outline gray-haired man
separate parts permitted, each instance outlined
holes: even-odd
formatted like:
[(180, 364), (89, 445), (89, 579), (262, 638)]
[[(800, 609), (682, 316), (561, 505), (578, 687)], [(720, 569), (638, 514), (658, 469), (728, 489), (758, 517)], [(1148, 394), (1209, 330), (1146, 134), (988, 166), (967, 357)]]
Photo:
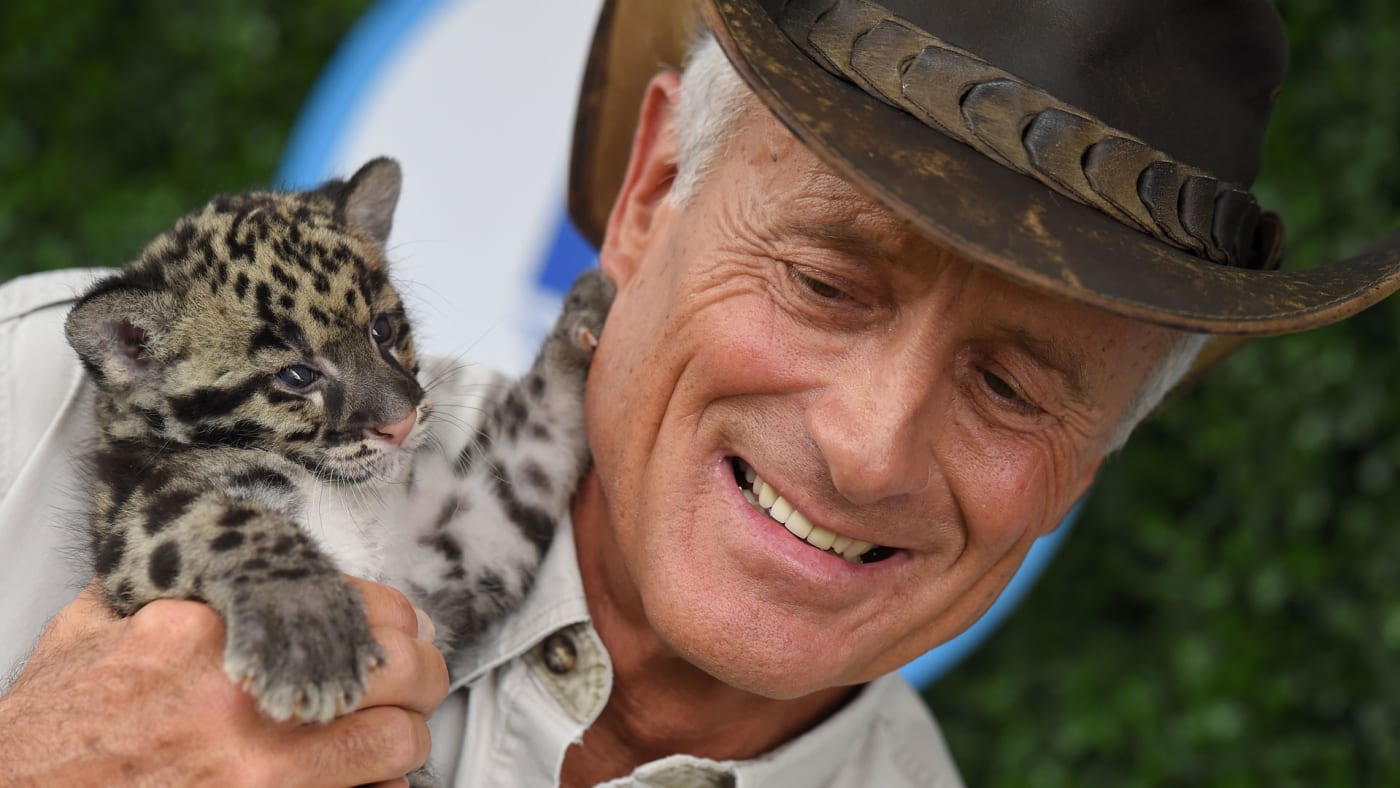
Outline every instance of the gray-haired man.
[[(596, 355), (586, 403), (595, 462), (529, 602), (466, 672), (433, 719), (435, 763), (457, 785), (954, 785), (959, 778), (921, 701), (889, 671), (964, 629), (995, 599), (1036, 538), (1055, 525), (1130, 429), (1193, 366), (1226, 346), (1203, 335), (1286, 333), (1340, 320), (1400, 288), (1400, 238), (1315, 272), (1278, 272), (1280, 228), (1249, 196), (1266, 118), (1286, 59), (1281, 28), (1269, 2), (1112, 2), (713, 0), (698, 3), (709, 30), (684, 77), (655, 69), (692, 41), (681, 2), (615, 0), (607, 4), (591, 60), (576, 139), (571, 208), (620, 291)], [(313, 785), (388, 780), (424, 756), (423, 719), (446, 689), (431, 659), (392, 666), (363, 709), (319, 730), (271, 731), (216, 680), (218, 624), (196, 606), (171, 605), (114, 623), (82, 599), (61, 615), (0, 710), (0, 751), (11, 763), (62, 766), (57, 750), (95, 776), (160, 767), (170, 783), (233, 770)], [(410, 610), (387, 590), (366, 585), (372, 617), (397, 639), (415, 633)], [(144, 688), (92, 702), (93, 677), (149, 676)], [(160, 720), (191, 710), (209, 727), (180, 737)], [(137, 659), (137, 652), (179, 645), (191, 664)], [(210, 697), (229, 705), (211, 710), (189, 700)], [(59, 686), (85, 690), (51, 703)]]

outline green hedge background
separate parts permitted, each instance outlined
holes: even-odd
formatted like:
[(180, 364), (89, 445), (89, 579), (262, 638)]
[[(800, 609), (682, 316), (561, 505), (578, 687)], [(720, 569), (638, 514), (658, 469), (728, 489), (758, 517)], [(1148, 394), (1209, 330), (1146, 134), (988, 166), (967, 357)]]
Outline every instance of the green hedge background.
[[(1125, 453), (1108, 464), (1079, 525), (1035, 593), (981, 651), (927, 693), (970, 785), (1400, 785), (1400, 436), (1399, 298), (1342, 325), (1249, 347), (1135, 438)], [(208, 0), (198, 3), (76, 1), (59, 6), (37, 0), (8, 0), (0, 9), (0, 279), (40, 269), (123, 263), (149, 237), (212, 193), (269, 182), (298, 109), (334, 47), (368, 3), (364, 0)], [(1351, 251), (1400, 225), (1400, 5), (1389, 0), (1280, 0), (1294, 49), (1292, 76), (1279, 104), (1257, 193), (1289, 223), (1289, 265), (1307, 267)]]

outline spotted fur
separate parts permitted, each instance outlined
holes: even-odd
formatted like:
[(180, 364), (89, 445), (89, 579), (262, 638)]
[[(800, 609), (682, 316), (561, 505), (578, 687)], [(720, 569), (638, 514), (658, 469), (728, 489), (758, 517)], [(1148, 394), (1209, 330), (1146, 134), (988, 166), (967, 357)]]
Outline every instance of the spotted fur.
[[(460, 418), (439, 418), (423, 383), (401, 298), (390, 282), (384, 247), (402, 181), (397, 163), (378, 158), (348, 179), (299, 193), (260, 192), (218, 197), (152, 242), (135, 261), (85, 294), (67, 318), (67, 337), (95, 383), (100, 443), (95, 453), (91, 537), (94, 570), (113, 610), (128, 615), (156, 598), (202, 599), (222, 613), (228, 629), (224, 669), (253, 693), (263, 711), (275, 719), (325, 720), (356, 705), (384, 654), (369, 634), (360, 599), (341, 571), (397, 582), (442, 623), (441, 646), (458, 650), (522, 600), (588, 457), (582, 422), (582, 385), (613, 290), (596, 271), (582, 278), (529, 375), (473, 396), (481, 417), (463, 437)], [(319, 506), (326, 497), (342, 500), (349, 519), (328, 532)], [(433, 367), (422, 378), (450, 382), (458, 370)]]

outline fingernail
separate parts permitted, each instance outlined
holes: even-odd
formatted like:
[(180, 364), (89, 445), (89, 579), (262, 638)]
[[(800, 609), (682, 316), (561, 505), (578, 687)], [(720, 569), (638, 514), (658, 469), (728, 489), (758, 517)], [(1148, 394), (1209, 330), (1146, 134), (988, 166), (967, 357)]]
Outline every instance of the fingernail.
[(421, 609), (414, 607), (414, 610), (417, 621), (417, 639), (431, 642), (435, 640), (436, 632), (435, 626), (429, 616)]

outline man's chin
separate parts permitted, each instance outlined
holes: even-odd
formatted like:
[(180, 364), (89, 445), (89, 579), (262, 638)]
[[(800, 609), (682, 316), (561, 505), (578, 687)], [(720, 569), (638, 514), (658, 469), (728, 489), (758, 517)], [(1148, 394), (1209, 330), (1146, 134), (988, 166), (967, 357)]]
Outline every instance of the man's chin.
[(839, 638), (793, 628), (776, 628), (762, 624), (767, 616), (749, 615), (741, 622), (725, 612), (710, 611), (710, 617), (690, 606), (675, 621), (664, 615), (653, 616), (653, 628), (670, 650), (697, 670), (731, 688), (774, 700), (791, 700), (829, 689), (863, 683), (870, 666), (851, 664), (859, 661)]

